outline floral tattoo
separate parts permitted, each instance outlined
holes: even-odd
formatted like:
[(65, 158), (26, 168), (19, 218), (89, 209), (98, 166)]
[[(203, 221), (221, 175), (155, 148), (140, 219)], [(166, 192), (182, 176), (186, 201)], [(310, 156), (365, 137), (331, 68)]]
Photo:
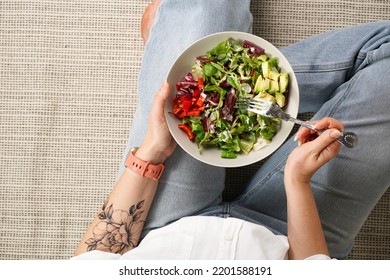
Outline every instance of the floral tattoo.
[(139, 236), (145, 221), (140, 219), (144, 211), (141, 209), (144, 205), (144, 200), (143, 200), (131, 206), (128, 211), (118, 210), (113, 210), (113, 204), (107, 207), (107, 200), (103, 205), (102, 210), (97, 214), (100, 221), (93, 229), (93, 238), (88, 239), (86, 242), (88, 251), (97, 250), (112, 252), (121, 254), (137, 246)]

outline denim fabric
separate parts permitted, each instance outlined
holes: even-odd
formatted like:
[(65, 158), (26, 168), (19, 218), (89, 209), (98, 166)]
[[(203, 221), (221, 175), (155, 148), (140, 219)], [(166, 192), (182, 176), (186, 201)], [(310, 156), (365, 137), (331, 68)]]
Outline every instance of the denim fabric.
[[(172, 64), (179, 54), (193, 42), (209, 34), (229, 30), (251, 32), (252, 24), (252, 16), (249, 10), (250, 0), (224, 0), (202, 1), (162, 0), (153, 26), (149, 40), (145, 47), (145, 51), (140, 72), (138, 89), (139, 105), (135, 115), (127, 146), (124, 153), (124, 157), (133, 146), (139, 146), (146, 132), (147, 124), (147, 117), (155, 94), (165, 79)], [(165, 171), (160, 180), (158, 190), (148, 217), (143, 236), (148, 230), (159, 227), (185, 216), (193, 215), (206, 207), (218, 205), (222, 200), (221, 194), (225, 186), (225, 169), (204, 164), (196, 160), (184, 152), (181, 148), (177, 147), (174, 153), (165, 163)], [(119, 174), (123, 172), (124, 158), (120, 166)]]
[[(353, 131), (359, 135), (358, 147), (352, 150), (342, 147), (340, 155), (324, 166), (313, 176), (311, 184), (329, 247), (333, 257), (344, 258), (351, 249), (355, 237), (372, 209), (390, 185), (390, 151), (388, 141), (390, 134), (390, 90), (388, 84), (390, 65), (390, 22), (378, 22), (325, 33), (308, 39), (302, 42), (285, 48), (281, 50), (293, 66), (299, 83), (301, 100), (300, 111), (316, 111), (315, 119), (330, 116), (343, 121), (345, 125), (345, 130)], [(232, 216), (240, 217), (247, 216), (254, 218), (259, 213), (268, 215), (274, 219), (265, 224), (279, 232), (286, 232), (286, 206), (283, 182), (283, 169), (287, 156), (296, 145), (291, 138), (267, 161), (247, 185), (243, 193), (233, 204), (240, 208), (236, 211), (233, 210)]]
[[(293, 67), (300, 87), (300, 112), (316, 112), (314, 119), (329, 116), (342, 120), (346, 130), (354, 131), (359, 137), (359, 146), (353, 149), (342, 148), (340, 155), (324, 166), (313, 176), (312, 185), (328, 244), (332, 257), (344, 258), (351, 249), (355, 237), (373, 207), (390, 185), (390, 151), (388, 143), (390, 136), (390, 102), (388, 82), (390, 70), (390, 21), (365, 24), (325, 33), (281, 49)], [(166, 168), (160, 182), (156, 196), (145, 226), (144, 235), (151, 229), (161, 227), (184, 216), (199, 215), (231, 216), (264, 225), (276, 233), (286, 234), (286, 201), (283, 182), (285, 160), (296, 144), (291, 138), (271, 156), (247, 185), (240, 196), (232, 203), (223, 203), (221, 197), (225, 182), (225, 169), (209, 166), (194, 159), (178, 147), (173, 155), (165, 164)], [(206, 35), (221, 31), (234, 31), (252, 32), (252, 17), (249, 10), (250, 0), (162, 0), (145, 51), (139, 79), (139, 105), (124, 155), (134, 146), (138, 146), (146, 132), (148, 115), (154, 95), (162, 84), (173, 61), (189, 44)], [(123, 163), (119, 172), (123, 171)]]

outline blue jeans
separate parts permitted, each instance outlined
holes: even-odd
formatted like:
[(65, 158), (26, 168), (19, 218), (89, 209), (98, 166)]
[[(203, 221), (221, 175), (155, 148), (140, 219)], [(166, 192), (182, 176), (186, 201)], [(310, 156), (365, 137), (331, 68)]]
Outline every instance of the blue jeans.
[[(316, 112), (314, 119), (330, 116), (343, 121), (347, 130), (356, 132), (359, 136), (359, 146), (353, 149), (342, 148), (339, 156), (321, 168), (312, 178), (312, 186), (329, 248), (332, 257), (345, 258), (352, 247), (354, 239), (372, 209), (390, 185), (390, 151), (388, 143), (390, 138), (390, 92), (388, 84), (390, 69), (390, 22), (386, 21), (360, 25), (321, 34), (281, 49), (293, 67), (298, 80), (300, 92), (300, 112)], [(154, 202), (144, 229), (144, 235), (152, 229), (161, 227), (185, 216), (202, 215), (231, 216), (266, 226), (276, 233), (287, 235), (286, 201), (283, 180), (285, 160), (297, 144), (291, 138), (274, 153), (243, 188), (241, 195), (230, 203), (223, 202), (221, 195), (225, 185), (225, 169), (208, 165), (195, 160), (178, 147), (171, 158), (167, 160)], [(196, 40), (211, 33), (223, 31), (235, 31), (252, 32), (252, 16), (249, 9), (250, 0), (162, 0), (146, 47), (139, 78), (139, 104), (124, 155), (134, 146), (139, 146), (146, 132), (148, 115), (154, 95), (162, 84), (173, 61), (186, 47)], [(123, 172), (123, 161), (119, 173)]]

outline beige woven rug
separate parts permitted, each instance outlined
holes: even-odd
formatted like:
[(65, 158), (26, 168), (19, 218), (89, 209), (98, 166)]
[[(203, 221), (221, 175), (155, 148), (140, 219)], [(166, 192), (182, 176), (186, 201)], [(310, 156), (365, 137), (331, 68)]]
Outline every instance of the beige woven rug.
[[(32, 1), (2, 0), (0, 6), (0, 200), (0, 259), (65, 259), (70, 257), (85, 230), (112, 187), (136, 106), (137, 77), (143, 49), (139, 32), (140, 16), (149, 1), (137, 0), (86, 1), (82, 0), (36, 0)], [(285, 0), (277, 1), (254, 1), (252, 7), (255, 21), (254, 32), (278, 46), (283, 46), (319, 32), (356, 23), (389, 18), (390, 6), (388, 0), (328, 1)], [(390, 192), (388, 191), (370, 217), (357, 240), (351, 258), (390, 259)], [(239, 171), (229, 171), (230, 193), (255, 170), (253, 166)]]

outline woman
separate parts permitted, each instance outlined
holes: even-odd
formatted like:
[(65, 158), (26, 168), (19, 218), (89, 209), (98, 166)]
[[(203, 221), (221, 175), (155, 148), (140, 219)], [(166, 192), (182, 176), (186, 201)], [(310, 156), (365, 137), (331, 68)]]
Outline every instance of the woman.
[[(390, 167), (390, 153), (385, 141), (390, 137), (390, 120), (387, 78), (390, 67), (390, 22), (372, 23), (321, 34), (285, 48), (281, 50), (294, 68), (300, 90), (300, 112), (315, 112), (316, 128), (327, 130), (318, 137), (313, 137), (313, 132), (301, 127), (294, 138), (290, 139), (272, 155), (244, 188), (241, 194), (231, 203), (222, 202), (221, 195), (224, 186), (225, 170), (198, 162), (177, 146), (168, 131), (162, 109), (169, 93), (169, 86), (163, 82), (174, 59), (190, 44), (203, 36), (220, 31), (236, 31), (251, 32), (252, 17), (249, 10), (250, 0), (198, 0), (157, 0), (147, 8), (142, 21), (142, 34), (146, 44), (139, 82), (140, 100), (117, 183), (102, 209), (90, 226), (76, 251), (77, 258), (107, 258), (232, 259), (314, 259), (345, 258), (352, 247), (353, 240), (373, 207), (390, 185), (390, 179), (386, 172)], [(336, 140), (344, 127), (359, 134), (359, 147), (345, 150)], [(151, 163), (148, 173), (141, 173), (132, 165), (142, 166)], [(140, 146), (135, 152), (129, 149)], [(372, 137), (379, 132), (382, 137)], [(153, 100), (153, 92), (158, 92)]]

